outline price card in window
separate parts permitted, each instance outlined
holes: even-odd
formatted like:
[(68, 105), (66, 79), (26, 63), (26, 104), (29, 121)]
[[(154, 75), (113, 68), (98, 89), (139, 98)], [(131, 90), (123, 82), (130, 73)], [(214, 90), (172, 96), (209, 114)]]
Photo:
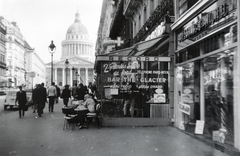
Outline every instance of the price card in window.
[(198, 120), (196, 121), (195, 134), (203, 134), (204, 127), (205, 121), (201, 120)]

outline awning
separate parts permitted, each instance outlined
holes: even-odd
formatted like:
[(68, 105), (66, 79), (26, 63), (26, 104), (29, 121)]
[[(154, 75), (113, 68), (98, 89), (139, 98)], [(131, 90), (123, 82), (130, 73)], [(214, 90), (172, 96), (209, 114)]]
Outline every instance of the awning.
[(98, 63), (97, 62), (101, 60), (102, 62), (105, 58), (106, 60), (104, 61), (109, 61), (109, 59), (111, 56), (113, 60), (114, 57), (135, 56), (144, 56), (145, 53), (152, 49), (157, 47), (158, 49), (162, 42), (169, 38), (169, 34), (165, 34), (160, 37), (152, 39), (147, 41), (143, 41), (135, 44), (132, 46), (128, 48), (123, 49), (114, 51), (109, 53), (97, 55), (96, 56), (94, 69), (96, 69), (98, 65)]
[(132, 46), (128, 48), (123, 49), (114, 51), (109, 53), (97, 55), (96, 57), (101, 56), (141, 56), (143, 54), (149, 49), (154, 46), (154, 45), (159, 43), (160, 44), (159, 42), (161, 42), (166, 39), (166, 38), (170, 36), (168, 35), (163, 35), (163, 36), (153, 39), (147, 41), (143, 41), (135, 44)]

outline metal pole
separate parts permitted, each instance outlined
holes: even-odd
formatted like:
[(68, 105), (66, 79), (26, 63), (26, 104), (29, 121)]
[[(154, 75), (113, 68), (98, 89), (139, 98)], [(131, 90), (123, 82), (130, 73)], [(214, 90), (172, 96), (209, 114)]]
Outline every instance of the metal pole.
[(49, 85), (52, 85), (53, 79), (53, 52), (51, 55), (51, 84)]

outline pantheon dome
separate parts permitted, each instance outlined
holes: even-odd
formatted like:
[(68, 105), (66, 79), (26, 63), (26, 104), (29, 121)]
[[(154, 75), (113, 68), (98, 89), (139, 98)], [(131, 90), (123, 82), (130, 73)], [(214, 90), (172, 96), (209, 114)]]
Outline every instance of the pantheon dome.
[(83, 58), (89, 61), (94, 61), (94, 55), (93, 44), (90, 40), (89, 35), (87, 28), (83, 25), (80, 19), (80, 14), (77, 12), (75, 15), (75, 19), (73, 24), (71, 24), (67, 31), (66, 35), (65, 40), (62, 41), (62, 49), (61, 60), (64, 60), (70, 58), (68, 57), (73, 57), (75, 56)]
[(88, 31), (86, 27), (82, 24), (80, 18), (80, 14), (77, 12), (75, 16), (75, 20), (73, 24), (69, 27), (67, 31), (67, 35), (70, 34), (83, 34), (88, 35)]

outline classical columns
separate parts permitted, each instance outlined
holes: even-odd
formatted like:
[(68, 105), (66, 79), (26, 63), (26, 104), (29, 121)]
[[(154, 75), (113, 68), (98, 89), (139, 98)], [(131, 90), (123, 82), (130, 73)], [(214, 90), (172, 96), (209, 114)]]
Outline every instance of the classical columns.
[(66, 73), (65, 75), (65, 68), (62, 68), (62, 86), (65, 86), (63, 84), (66, 82), (65, 77)]
[(80, 83), (81, 82), (80, 77), (81, 76), (80, 73), (80, 68), (78, 68), (78, 72), (79, 76), (77, 77), (78, 81), (76, 82)]
[(85, 81), (86, 85), (88, 85), (88, 68), (85, 68), (86, 72), (85, 75), (86, 79), (86, 83)]
[(55, 79), (55, 84), (57, 84), (57, 68), (55, 68), (54, 72), (55, 70), (55, 77), (54, 75)]
[(70, 67), (69, 70), (70, 68), (70, 86), (74, 85), (73, 84), (72, 82), (73, 78), (73, 69), (72, 71)]

